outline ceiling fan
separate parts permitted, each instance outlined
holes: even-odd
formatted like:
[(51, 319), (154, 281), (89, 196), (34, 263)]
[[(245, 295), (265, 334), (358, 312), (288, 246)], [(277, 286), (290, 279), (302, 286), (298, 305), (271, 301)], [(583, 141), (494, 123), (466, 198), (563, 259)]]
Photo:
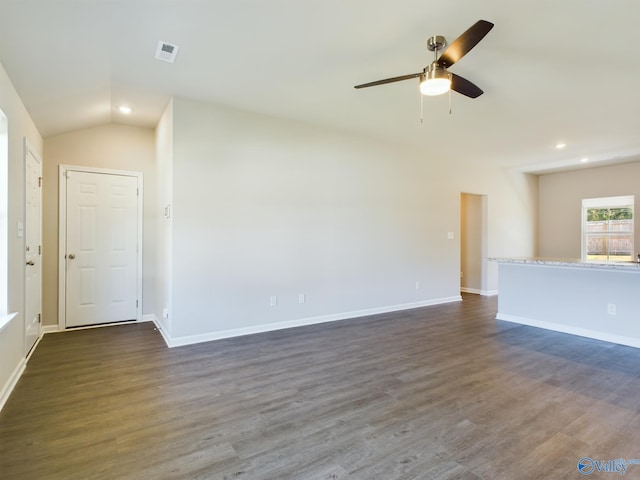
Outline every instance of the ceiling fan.
[(446, 40), (443, 36), (438, 35), (430, 37), (427, 41), (427, 48), (434, 53), (434, 59), (432, 63), (424, 68), (422, 72), (384, 79), (363, 84), (357, 85), (353, 88), (358, 89), (416, 78), (420, 78), (420, 90), (422, 94), (432, 96), (442, 94), (452, 90), (471, 98), (476, 98), (484, 92), (473, 83), (454, 73), (448, 72), (447, 68), (457, 62), (481, 41), (492, 28), (494, 24), (485, 20), (479, 20), (461, 35), (443, 51), (438, 59), (438, 52), (447, 45)]

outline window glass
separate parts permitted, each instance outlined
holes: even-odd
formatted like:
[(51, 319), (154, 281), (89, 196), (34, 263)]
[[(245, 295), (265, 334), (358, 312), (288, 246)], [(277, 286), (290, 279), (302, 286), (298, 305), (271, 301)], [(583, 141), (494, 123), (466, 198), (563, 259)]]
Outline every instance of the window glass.
[(588, 260), (621, 261), (633, 261), (634, 243), (634, 196), (620, 196), (589, 199), (583, 200), (583, 239), (582, 258)]
[(0, 316), (6, 315), (7, 311), (7, 283), (8, 231), (8, 217), (7, 213), (8, 203), (8, 135), (7, 118), (0, 109)]

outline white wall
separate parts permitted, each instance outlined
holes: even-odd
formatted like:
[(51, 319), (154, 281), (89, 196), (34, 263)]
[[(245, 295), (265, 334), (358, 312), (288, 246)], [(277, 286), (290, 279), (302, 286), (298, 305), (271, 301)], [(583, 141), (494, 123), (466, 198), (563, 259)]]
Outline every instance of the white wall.
[(100, 168), (142, 172), (144, 185), (143, 209), (143, 314), (154, 314), (155, 300), (155, 270), (158, 212), (156, 188), (155, 143), (153, 129), (112, 124), (85, 129), (49, 137), (44, 140), (43, 233), (44, 254), (43, 259), (43, 325), (58, 325), (58, 252), (59, 164)]
[[(426, 167), (407, 151), (292, 122), (174, 99), (173, 236), (173, 334), (179, 337), (300, 319), (458, 296), (458, 275), (441, 267), (458, 256), (457, 242), (447, 240), (446, 231), (458, 231), (457, 195), (435, 185), (426, 190), (420, 179), (427, 175)], [(429, 205), (439, 203), (439, 216), (428, 215)], [(278, 305), (270, 308), (269, 301), (271, 295), (278, 296)], [(306, 304), (298, 304), (298, 294), (306, 295)], [(415, 290), (415, 281), (421, 281), (421, 290)]]
[(640, 212), (640, 162), (578, 170), (539, 176), (539, 209), (540, 213), (539, 226), (539, 254), (546, 257), (581, 258), (581, 217), (582, 199), (624, 195), (635, 195), (636, 199), (634, 228), (635, 234), (634, 242), (636, 251), (640, 251), (640, 224), (637, 219)]
[[(489, 256), (535, 254), (536, 177), (499, 170), (488, 171), (481, 166), (459, 169), (447, 158), (428, 158), (421, 152), (316, 127), (176, 98), (173, 104), (173, 152), (172, 337), (180, 338), (315, 318), (323, 318), (455, 299), (459, 297), (460, 245), (460, 191), (488, 193)], [(497, 272), (491, 271), (488, 289), (497, 289)], [(278, 297), (277, 307), (269, 306), (270, 296)], [(298, 304), (298, 294), (306, 295), (305, 304)], [(447, 232), (454, 232), (454, 240), (447, 239)]]
[[(486, 252), (487, 257), (526, 257), (538, 255), (537, 234), (538, 200), (538, 176), (505, 169), (490, 169), (470, 162), (464, 166), (452, 164), (450, 176), (454, 179), (453, 183), (459, 191), (484, 196), (487, 219)], [(498, 293), (498, 265), (494, 262), (485, 262), (483, 266), (486, 270), (486, 284), (482, 288), (488, 293)]]
[(0, 334), (0, 407), (8, 385), (14, 377), (24, 360), (24, 319), (23, 315), (24, 305), (24, 238), (20, 238), (16, 235), (18, 222), (24, 222), (24, 163), (23, 144), (25, 136), (36, 152), (42, 156), (42, 139), (19, 97), (2, 65), (0, 65), (0, 109), (6, 114), (8, 125), (8, 192), (1, 192), (8, 195), (8, 293), (7, 297), (8, 311), (19, 313)]
[[(172, 334), (171, 318), (172, 258), (172, 220), (173, 198), (172, 194), (173, 184), (173, 99), (166, 108), (156, 128), (157, 205), (159, 211), (157, 217), (158, 224), (156, 266), (156, 288), (154, 312), (164, 331), (170, 338)], [(165, 309), (168, 316), (162, 316)]]

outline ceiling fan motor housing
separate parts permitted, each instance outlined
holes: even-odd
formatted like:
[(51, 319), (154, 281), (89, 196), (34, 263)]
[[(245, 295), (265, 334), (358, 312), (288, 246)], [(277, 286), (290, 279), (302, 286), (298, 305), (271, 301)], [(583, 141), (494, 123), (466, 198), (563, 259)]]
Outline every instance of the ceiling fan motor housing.
[(443, 48), (447, 45), (445, 37), (440, 35), (436, 35), (428, 38), (427, 41), (427, 47), (429, 51), (433, 51), (437, 52)]
[(447, 69), (441, 66), (435, 61), (425, 67), (424, 71), (424, 75), (427, 80), (431, 79), (442, 78), (449, 78), (449, 73)]

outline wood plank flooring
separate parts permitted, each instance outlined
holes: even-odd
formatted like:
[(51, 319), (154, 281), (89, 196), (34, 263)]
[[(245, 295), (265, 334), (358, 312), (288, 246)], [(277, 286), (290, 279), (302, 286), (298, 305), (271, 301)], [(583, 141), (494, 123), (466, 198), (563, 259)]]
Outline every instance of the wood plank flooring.
[[(581, 478), (576, 465), (583, 456), (597, 460), (640, 459), (640, 350), (494, 320), (497, 299), (466, 295), (463, 302), (168, 349), (151, 323), (128, 325), (45, 335), (0, 416), (0, 478), (13, 480), (80, 479), (219, 479), (224, 480), (305, 479), (552, 479)], [(630, 465), (625, 478), (640, 478), (640, 465)], [(614, 478), (620, 474), (594, 472), (592, 478)]]

